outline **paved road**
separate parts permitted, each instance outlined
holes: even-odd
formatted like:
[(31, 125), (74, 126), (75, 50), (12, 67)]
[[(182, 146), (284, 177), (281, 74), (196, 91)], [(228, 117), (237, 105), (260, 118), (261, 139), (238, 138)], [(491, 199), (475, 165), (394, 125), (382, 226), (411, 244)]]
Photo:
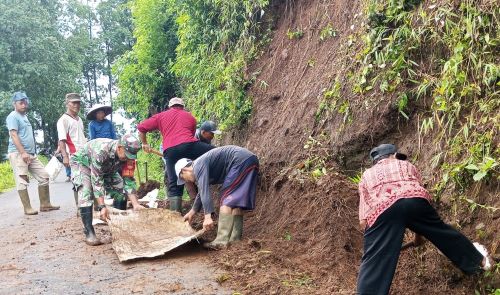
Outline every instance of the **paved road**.
[[(94, 247), (90, 247), (83, 243), (83, 235), (81, 221), (75, 217), (76, 210), (70, 184), (64, 182), (62, 173), (55, 183), (51, 184), (52, 203), (61, 206), (61, 210), (49, 212), (42, 212), (34, 216), (27, 216), (23, 214), (21, 203), (15, 190), (0, 195), (0, 294), (166, 294), (231, 294), (228, 290), (223, 289), (214, 281), (219, 272), (207, 263), (207, 254), (196, 242), (182, 247), (160, 258), (144, 260), (120, 264), (110, 244)], [(38, 208), (39, 204), (35, 181), (29, 187), (32, 206)], [(98, 235), (104, 236), (110, 234), (106, 226), (100, 226), (97, 230)]]

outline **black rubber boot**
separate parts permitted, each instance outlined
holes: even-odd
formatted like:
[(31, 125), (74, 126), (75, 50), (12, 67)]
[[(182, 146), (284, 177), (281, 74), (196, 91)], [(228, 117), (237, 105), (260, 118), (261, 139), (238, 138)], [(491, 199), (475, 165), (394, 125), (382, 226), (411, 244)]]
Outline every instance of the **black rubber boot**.
[(113, 207), (120, 210), (127, 210), (127, 199), (124, 199), (120, 200), (114, 199), (113, 202)]
[(93, 213), (92, 206), (88, 206), (90, 207), (80, 207), (80, 214), (84, 228), (84, 232), (86, 237), (84, 242), (88, 245), (93, 246), (100, 245), (103, 243), (96, 237), (95, 233), (94, 228), (92, 224), (93, 218)]
[(182, 213), (182, 197), (169, 197), (168, 200), (169, 200), (170, 208), (171, 211), (175, 211), (181, 213)]

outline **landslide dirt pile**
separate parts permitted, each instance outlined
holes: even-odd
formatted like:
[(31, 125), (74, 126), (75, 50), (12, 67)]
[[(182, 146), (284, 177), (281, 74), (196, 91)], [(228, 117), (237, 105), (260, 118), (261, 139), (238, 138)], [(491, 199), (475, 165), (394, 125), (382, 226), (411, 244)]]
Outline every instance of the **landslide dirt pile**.
[[(362, 253), (362, 233), (358, 230), (357, 211), (358, 200), (356, 179), (362, 169), (368, 166), (367, 152), (382, 141), (395, 143), (412, 157), (431, 186), (435, 173), (428, 164), (431, 153), (442, 148), (429, 138), (423, 139), (417, 134), (419, 120), (401, 120), (397, 106), (398, 93), (386, 94), (375, 92), (367, 97), (358, 97), (348, 90), (352, 86), (349, 77), (356, 73), (355, 57), (361, 47), (360, 32), (366, 19), (361, 1), (275, 1), (271, 8), (275, 15), (272, 40), (262, 55), (247, 72), (256, 75), (255, 82), (248, 92), (253, 99), (253, 114), (245, 132), (224, 139), (230, 142), (238, 140), (259, 156), (262, 176), (256, 210), (245, 217), (244, 242), (213, 255), (214, 259), (228, 274), (219, 278), (221, 282), (228, 281), (234, 290), (247, 294), (353, 294)], [(471, 294), (484, 279), (464, 276), (428, 242), (421, 249), (411, 249), (402, 253), (392, 288), (392, 294)], [(453, 218), (460, 218), (461, 230), (469, 237), (487, 244), (490, 250), (497, 251), (500, 214), (481, 214), (477, 211), (471, 212), (462, 208)], [(350, 104), (322, 117), (317, 116), (325, 91), (333, 91), (340, 98), (339, 103), (348, 100)], [(474, 187), (476, 194), (482, 194), (481, 201), (498, 205), (498, 182), (486, 187)], [(448, 213), (453, 211), (452, 204), (444, 197), (441, 203), (436, 205), (447, 222), (455, 223)], [(429, 101), (411, 102), (412, 116), (429, 106)], [(493, 284), (498, 284), (498, 279), (489, 280)]]

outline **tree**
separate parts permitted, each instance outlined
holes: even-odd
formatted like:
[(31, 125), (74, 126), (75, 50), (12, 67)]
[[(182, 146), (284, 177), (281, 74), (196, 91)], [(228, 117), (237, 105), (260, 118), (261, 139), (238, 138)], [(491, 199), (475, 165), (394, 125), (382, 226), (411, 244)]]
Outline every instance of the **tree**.
[[(5, 0), (0, 0), (0, 24), (0, 37), (0, 93), (3, 93), (3, 102), (10, 102), (10, 97), (14, 91), (24, 90), (31, 99), (29, 115), (34, 128), (43, 130), (44, 136), (44, 147), (54, 148), (57, 140), (56, 121), (64, 111), (63, 99), (66, 92), (80, 92), (82, 88), (79, 82), (81, 77), (81, 63), (82, 59), (76, 47), (71, 44), (73, 40), (72, 30), (78, 29), (72, 25), (68, 25), (70, 16), (66, 14), (65, 7), (55, 0), (38, 1), (32, 0), (19, 1)], [(8, 136), (2, 136), (0, 146), (4, 152)], [(2, 111), (0, 120), (5, 123), (5, 115)]]
[(169, 8), (173, 5), (167, 0), (138, 0), (130, 2), (134, 26), (134, 36), (136, 40), (132, 50), (119, 57), (113, 68), (120, 91), (116, 103), (121, 106), (132, 116), (145, 117), (151, 104), (158, 108), (163, 108), (171, 97), (176, 96), (179, 92), (177, 81), (171, 70), (171, 66), (175, 60), (178, 41), (177, 36), (177, 26), (175, 22), (175, 16)]

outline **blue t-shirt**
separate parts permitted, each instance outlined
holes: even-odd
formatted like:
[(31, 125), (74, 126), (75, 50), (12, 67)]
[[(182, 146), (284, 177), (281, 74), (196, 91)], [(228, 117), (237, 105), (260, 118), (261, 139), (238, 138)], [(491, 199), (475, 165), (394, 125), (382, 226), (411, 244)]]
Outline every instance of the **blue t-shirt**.
[[(22, 144), (26, 152), (30, 154), (35, 154), (36, 152), (32, 126), (29, 121), (26, 115), (23, 115), (13, 110), (6, 118), (6, 125), (9, 132), (12, 130), (16, 130)], [(9, 137), (8, 153), (15, 152), (19, 152), (13, 142), (11, 137)]]
[(104, 119), (103, 121), (99, 121), (95, 120), (90, 122), (89, 125), (89, 134), (90, 140), (92, 140), (98, 138), (103, 138), (116, 139), (116, 137), (114, 127), (110, 120)]

